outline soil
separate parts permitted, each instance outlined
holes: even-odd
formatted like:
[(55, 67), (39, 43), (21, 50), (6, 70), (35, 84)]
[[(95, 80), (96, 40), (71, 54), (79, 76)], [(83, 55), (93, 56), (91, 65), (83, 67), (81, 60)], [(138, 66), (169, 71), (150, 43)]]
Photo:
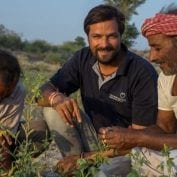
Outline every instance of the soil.
[(42, 171), (40, 172), (41, 176), (42, 177), (60, 177), (60, 175), (56, 172), (55, 171), (57, 162), (62, 158), (61, 154), (56, 145), (55, 142), (52, 142), (49, 147), (49, 149), (43, 152), (38, 158), (34, 159), (35, 162), (39, 162), (42, 167)]

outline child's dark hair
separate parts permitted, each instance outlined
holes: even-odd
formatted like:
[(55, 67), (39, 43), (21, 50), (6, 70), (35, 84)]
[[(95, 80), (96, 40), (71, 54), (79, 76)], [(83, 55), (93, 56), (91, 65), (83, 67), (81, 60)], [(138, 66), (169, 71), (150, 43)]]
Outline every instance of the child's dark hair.
[(10, 52), (0, 49), (0, 79), (6, 84), (8, 84), (15, 81), (18, 81), (20, 77), (21, 73), (21, 69), (19, 64), (17, 58), (10, 53)]

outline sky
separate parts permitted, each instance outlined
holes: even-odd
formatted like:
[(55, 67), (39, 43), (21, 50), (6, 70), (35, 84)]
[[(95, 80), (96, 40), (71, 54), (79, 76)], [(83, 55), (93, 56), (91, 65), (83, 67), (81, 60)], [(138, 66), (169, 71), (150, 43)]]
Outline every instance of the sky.
[[(81, 36), (87, 39), (85, 34), (83, 30), (83, 22), (85, 17), (90, 9), (99, 4), (103, 4), (103, 0), (27, 0), (0, 0), (0, 24), (3, 24), (7, 29), (12, 30), (20, 35), (21, 35), (22, 39), (31, 41), (39, 39), (44, 40), (52, 44), (59, 45), (67, 41), (73, 41), (77, 36)], [(137, 8), (138, 15), (132, 16), (131, 22), (136, 24), (135, 25), (139, 31), (144, 19), (152, 16), (159, 11), (162, 7), (167, 5), (176, 1), (177, 0), (146, 0), (146, 2)], [(134, 49), (141, 50), (148, 49), (148, 45), (146, 39), (140, 35), (135, 41)]]

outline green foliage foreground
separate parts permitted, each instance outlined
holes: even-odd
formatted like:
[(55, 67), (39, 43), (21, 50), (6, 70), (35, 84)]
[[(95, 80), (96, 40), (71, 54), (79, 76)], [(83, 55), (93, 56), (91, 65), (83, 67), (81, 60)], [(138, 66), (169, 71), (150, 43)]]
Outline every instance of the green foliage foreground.
[[(13, 177), (41, 177), (40, 172), (44, 170), (42, 165), (38, 162), (34, 162), (34, 158), (33, 157), (37, 150), (36, 149), (35, 145), (30, 142), (29, 137), (30, 133), (33, 131), (29, 129), (28, 126), (23, 126), (26, 136), (26, 138), (13, 153), (9, 152), (13, 157), (15, 159), (10, 170), (7, 173), (2, 167), (0, 170), (0, 176)], [(46, 79), (43, 75), (35, 73), (32, 75), (26, 75), (24, 79), (24, 84), (27, 89), (27, 94), (25, 102), (24, 116), (26, 121), (29, 122), (33, 117), (34, 110), (39, 108), (34, 102), (34, 98), (41, 95), (38, 89), (40, 86)], [(104, 163), (109, 163), (109, 159), (101, 156), (99, 151), (103, 151), (107, 150), (107, 146), (101, 146), (101, 145), (97, 148), (99, 149), (98, 153), (93, 160), (89, 160), (84, 158), (79, 159), (77, 162), (77, 169), (71, 174), (76, 177), (95, 177), (99, 171), (99, 167)], [(159, 177), (173, 177), (177, 175), (174, 172), (174, 165), (173, 158), (170, 157), (170, 148), (165, 145), (161, 153), (165, 160), (159, 164), (155, 170), (159, 172)], [(139, 151), (134, 151), (136, 152), (130, 154), (133, 163), (133, 167), (127, 177), (145, 177), (140, 168), (144, 165), (150, 168), (152, 168), (150, 163), (145, 156), (142, 156)], [(44, 143), (44, 147), (47, 147), (50, 143), (46, 140)], [(16, 136), (12, 135), (15, 140), (17, 140), (18, 133)], [(164, 174), (165, 167), (167, 170), (167, 174)], [(0, 154), (1, 156), (1, 151)]]

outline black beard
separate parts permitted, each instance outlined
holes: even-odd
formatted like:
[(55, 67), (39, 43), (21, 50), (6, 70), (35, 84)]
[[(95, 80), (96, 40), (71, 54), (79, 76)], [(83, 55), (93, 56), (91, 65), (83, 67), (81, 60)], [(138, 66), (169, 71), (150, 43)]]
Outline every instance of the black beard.
[(120, 53), (120, 49), (118, 52), (117, 50), (117, 54), (116, 52), (112, 57), (107, 60), (104, 61), (99, 59), (100, 58), (96, 56), (97, 61), (102, 64), (104, 65), (108, 65), (114, 63), (117, 59)]
[(110, 58), (110, 59), (105, 61), (101, 60), (100, 59), (96, 57), (99, 63), (106, 65), (112, 64), (116, 59), (117, 57), (117, 55), (113, 56), (115, 57)]

